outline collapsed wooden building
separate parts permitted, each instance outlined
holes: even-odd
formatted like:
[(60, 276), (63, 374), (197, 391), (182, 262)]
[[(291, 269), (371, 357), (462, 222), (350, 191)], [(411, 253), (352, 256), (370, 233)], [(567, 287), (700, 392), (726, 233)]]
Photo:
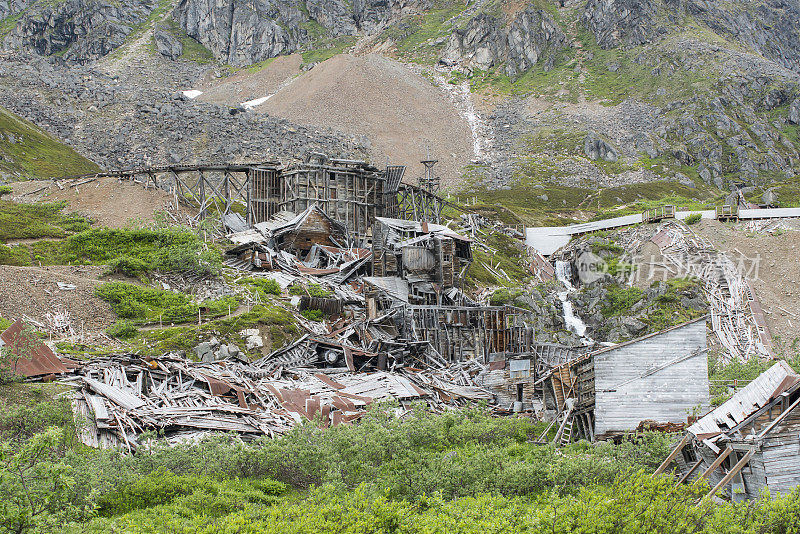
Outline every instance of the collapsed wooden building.
[(665, 472), (675, 461), (679, 483), (689, 483), (699, 480), (705, 480), (712, 486), (708, 496), (718, 495), (737, 501), (759, 498), (765, 490), (773, 495), (789, 493), (800, 485), (800, 409), (800, 376), (784, 361), (778, 361), (769, 369), (736, 393), (727, 401), (691, 425), (677, 445), (655, 473)]

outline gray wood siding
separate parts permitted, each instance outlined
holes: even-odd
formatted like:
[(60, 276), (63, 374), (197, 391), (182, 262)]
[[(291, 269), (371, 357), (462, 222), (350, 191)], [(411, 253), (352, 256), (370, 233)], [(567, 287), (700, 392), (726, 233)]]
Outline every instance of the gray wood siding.
[(690, 354), (694, 351), (706, 348), (706, 321), (699, 321), (649, 338), (598, 354), (594, 356), (596, 401), (595, 406), (595, 433), (599, 436), (609, 433), (634, 430), (642, 420), (653, 420), (659, 422), (685, 423), (698, 405), (703, 413), (709, 406), (709, 390), (707, 357), (705, 352), (673, 364), (646, 377), (641, 376), (657, 367)]
[(777, 493), (786, 494), (792, 491), (795, 487), (800, 486), (800, 411), (795, 409), (771, 432), (765, 438), (762, 446), (767, 483), (773, 496)]

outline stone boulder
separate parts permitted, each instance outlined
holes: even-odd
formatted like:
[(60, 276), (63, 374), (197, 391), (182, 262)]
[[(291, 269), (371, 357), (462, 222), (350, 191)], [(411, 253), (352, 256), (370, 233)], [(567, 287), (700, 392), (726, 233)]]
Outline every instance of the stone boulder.
[(159, 27), (155, 30), (154, 38), (157, 49), (160, 54), (173, 60), (177, 60), (183, 53), (183, 45), (176, 37), (164, 29)]
[(789, 122), (796, 125), (800, 125), (800, 98), (796, 98), (791, 104), (789, 108), (788, 119)]
[(618, 160), (619, 156), (617, 152), (609, 143), (597, 136), (594, 132), (590, 132), (585, 139), (584, 144), (584, 152), (592, 161), (603, 160), (609, 162), (615, 162)]

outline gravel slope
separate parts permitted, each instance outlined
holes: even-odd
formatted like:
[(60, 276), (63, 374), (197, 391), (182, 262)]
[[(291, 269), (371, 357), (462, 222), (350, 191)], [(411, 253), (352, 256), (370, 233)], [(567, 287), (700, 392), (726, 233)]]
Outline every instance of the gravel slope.
[(406, 180), (414, 180), (423, 171), (419, 161), (426, 158), (426, 148), (430, 148), (430, 157), (440, 160), (438, 171), (445, 185), (457, 182), (461, 175), (460, 170), (473, 156), (471, 131), (466, 120), (460, 116), (446, 94), (424, 78), (415, 74), (398, 62), (376, 55), (371, 54), (361, 57), (346, 55), (336, 56), (322, 63), (295, 79), (266, 102), (254, 109), (260, 112), (284, 118), (309, 127), (329, 128), (368, 137), (372, 162), (381, 167), (387, 163), (409, 165)]

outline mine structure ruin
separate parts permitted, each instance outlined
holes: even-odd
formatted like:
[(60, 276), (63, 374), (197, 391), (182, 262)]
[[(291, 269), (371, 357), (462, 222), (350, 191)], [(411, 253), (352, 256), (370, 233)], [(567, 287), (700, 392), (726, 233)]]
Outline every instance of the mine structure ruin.
[(245, 223), (249, 226), (269, 220), (281, 212), (300, 213), (315, 204), (330, 217), (345, 225), (353, 238), (359, 240), (366, 239), (378, 216), (440, 223), (443, 206), (448, 203), (435, 192), (420, 186), (401, 182), (407, 169), (403, 166), (388, 166), (382, 170), (363, 161), (331, 158), (323, 154), (311, 153), (304, 162), (286, 165), (273, 161), (257, 163), (217, 165), (186, 165), (140, 168), (99, 173), (77, 177), (88, 180), (108, 176), (129, 180), (168, 191), (175, 196), (176, 202), (197, 210), (196, 220), (205, 219), (211, 210), (224, 216), (243, 211)]

